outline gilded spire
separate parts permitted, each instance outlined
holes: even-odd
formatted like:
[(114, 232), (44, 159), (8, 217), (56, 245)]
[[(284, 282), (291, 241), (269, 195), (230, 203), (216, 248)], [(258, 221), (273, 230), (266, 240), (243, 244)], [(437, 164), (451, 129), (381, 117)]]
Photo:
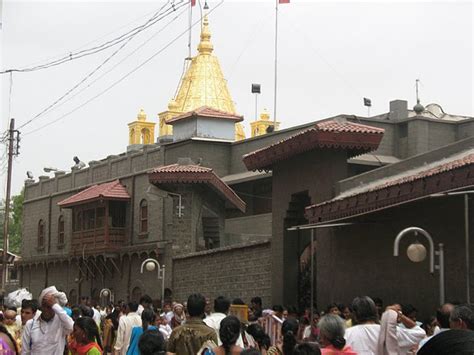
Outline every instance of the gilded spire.
[(213, 51), (213, 46), (210, 40), (211, 36), (211, 33), (209, 27), (209, 23), (207, 13), (204, 17), (203, 22), (200, 38), (201, 39), (198, 48), (199, 53), (204, 55), (207, 54), (211, 54)]
[[(213, 45), (210, 40), (211, 38), (208, 16), (204, 15), (203, 21), (198, 49), (198, 54), (194, 56), (181, 81), (175, 98), (171, 100), (168, 106), (168, 110), (159, 114), (160, 120), (160, 136), (163, 136), (172, 134), (172, 127), (166, 123), (169, 119), (182, 113), (189, 112), (201, 107), (206, 106), (232, 114), (236, 114), (235, 106), (227, 86), (227, 82), (222, 72), (218, 58), (213, 53)], [(240, 132), (239, 139), (244, 133), (242, 127), (236, 127)]]
[(141, 108), (137, 116), (137, 120), (140, 121), (146, 121), (147, 116), (144, 110), (142, 109)]

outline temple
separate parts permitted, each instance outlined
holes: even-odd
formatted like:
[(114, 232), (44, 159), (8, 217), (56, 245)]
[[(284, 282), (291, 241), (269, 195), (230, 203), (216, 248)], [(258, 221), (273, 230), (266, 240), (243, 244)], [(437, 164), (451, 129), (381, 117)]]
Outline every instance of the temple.
[[(199, 53), (191, 58), (191, 62), (182, 78), (175, 98), (170, 101), (168, 105), (168, 110), (159, 114), (159, 134), (161, 138), (171, 136), (173, 132), (172, 126), (168, 124), (169, 120), (184, 113), (206, 106), (215, 109), (231, 114), (236, 114), (235, 106), (229, 91), (217, 57), (213, 53), (213, 45), (211, 41), (211, 35), (207, 14), (203, 20), (200, 42), (197, 48)], [(235, 140), (240, 140), (245, 139), (245, 133), (241, 124), (237, 122), (235, 130)]]

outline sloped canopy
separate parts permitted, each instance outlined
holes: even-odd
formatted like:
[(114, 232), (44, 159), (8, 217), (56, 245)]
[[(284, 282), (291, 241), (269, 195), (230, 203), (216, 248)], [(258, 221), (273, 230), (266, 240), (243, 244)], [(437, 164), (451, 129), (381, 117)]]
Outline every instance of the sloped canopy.
[(243, 160), (248, 170), (270, 170), (272, 165), (277, 162), (288, 159), (295, 155), (318, 148), (336, 148), (349, 150), (353, 156), (377, 149), (383, 136), (384, 130), (380, 128), (345, 121), (335, 120), (328, 120), (316, 124), (315, 126), (268, 146), (247, 154), (243, 156)]
[(234, 191), (214, 173), (213, 169), (196, 165), (187, 165), (173, 164), (167, 166), (159, 167), (149, 172), (149, 181), (155, 185), (164, 184), (174, 184), (178, 183), (189, 184), (205, 184), (208, 186), (224, 199), (228, 201), (240, 211), (245, 212), (246, 205)]
[(58, 205), (63, 208), (66, 208), (81, 204), (103, 199), (106, 200), (117, 200), (126, 201), (130, 199), (130, 196), (127, 191), (125, 187), (121, 184), (119, 180), (114, 181), (110, 182), (92, 186), (82, 191), (59, 202)]
[(306, 215), (310, 223), (329, 222), (373, 212), (430, 196), (430, 195), (474, 186), (474, 148), (454, 156), (414, 169), (409, 170), (397, 175), (378, 180), (372, 183), (346, 191), (333, 199), (325, 202), (306, 207)]
[(210, 107), (206, 106), (202, 106), (194, 110), (184, 113), (173, 118), (167, 121), (168, 124), (172, 124), (178, 121), (195, 117), (200, 117), (212, 119), (222, 119), (229, 120), (237, 122), (243, 121), (243, 116), (238, 115), (220, 110)]

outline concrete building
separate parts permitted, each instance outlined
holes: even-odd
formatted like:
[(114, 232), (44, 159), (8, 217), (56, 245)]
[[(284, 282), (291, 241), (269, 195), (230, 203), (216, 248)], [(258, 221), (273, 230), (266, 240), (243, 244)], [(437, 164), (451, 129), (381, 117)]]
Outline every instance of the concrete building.
[[(217, 61), (213, 55), (208, 22), (206, 17), (198, 55), (191, 62), (176, 96), (160, 118), (160, 137), (155, 144), (147, 144), (154, 126), (146, 124), (144, 112), (130, 125), (129, 146), (126, 152), (89, 163), (87, 167), (25, 183), (22, 259), (19, 265), (20, 283), (36, 294), (47, 285), (53, 284), (67, 292), (73, 303), (82, 295), (99, 300), (100, 289), (111, 289), (116, 299), (137, 298), (146, 293), (159, 300), (162, 286), (155, 272), (140, 272), (143, 260), (151, 257), (166, 265), (165, 285), (176, 299), (184, 299), (190, 292), (201, 292), (212, 298), (221, 294), (246, 299), (259, 294), (267, 305), (274, 303), (309, 305), (310, 284), (314, 286), (318, 307), (332, 301), (347, 302), (358, 294), (367, 293), (390, 300), (415, 302), (429, 296), (436, 283), (426, 272), (390, 255), (390, 244), (396, 232), (406, 224), (418, 223), (431, 230), (445, 230), (436, 242), (452, 239), (454, 244), (446, 258), (453, 276), (451, 287), (459, 288), (467, 276), (459, 272), (462, 256), (461, 215), (456, 201), (443, 204), (429, 199), (414, 203), (418, 196), (372, 208), (370, 197), (358, 201), (358, 207), (339, 213), (324, 208), (367, 193), (372, 185), (382, 189), (386, 182), (412, 178), (428, 164), (435, 169), (442, 158), (457, 160), (471, 156), (465, 152), (473, 148), (474, 118), (445, 114), (439, 105), (417, 106), (410, 111), (405, 100), (392, 101), (386, 114), (370, 117), (344, 115), (276, 131), (266, 129), (271, 122), (265, 114), (265, 129), (255, 130), (255, 137), (244, 140), (238, 125), (243, 118), (236, 113)], [(316, 247), (311, 252), (309, 231), (287, 229), (309, 223), (322, 224), (316, 235)], [(347, 218), (358, 226), (334, 229), (327, 224)], [(205, 87), (210, 79), (219, 90), (198, 91), (199, 82)], [(367, 229), (368, 220), (389, 221), (380, 227)], [(316, 263), (315, 276), (311, 283), (309, 269), (311, 254)], [(211, 66), (212, 79), (204, 75), (203, 66)], [(183, 95), (183, 85), (187, 87), (194, 95)], [(396, 288), (406, 274), (407, 284)], [(471, 167), (469, 158), (463, 167)], [(449, 189), (460, 186), (442, 185)], [(431, 191), (444, 192), (444, 187)], [(453, 292), (452, 298), (463, 294)], [(416, 211), (423, 215), (419, 220)]]

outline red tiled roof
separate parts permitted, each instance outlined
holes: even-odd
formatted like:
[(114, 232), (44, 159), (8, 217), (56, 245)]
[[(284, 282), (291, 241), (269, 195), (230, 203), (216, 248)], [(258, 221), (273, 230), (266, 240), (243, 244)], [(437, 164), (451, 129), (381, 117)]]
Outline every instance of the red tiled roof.
[(101, 199), (108, 200), (129, 200), (130, 196), (127, 191), (125, 187), (121, 184), (119, 180), (114, 181), (110, 182), (92, 186), (78, 193), (63, 200), (58, 203), (59, 206), (65, 208), (75, 205), (81, 204)]
[(214, 173), (213, 169), (195, 165), (185, 165), (173, 164), (171, 165), (156, 168), (149, 172), (149, 181), (157, 185), (162, 184), (185, 183), (183, 184), (199, 183), (206, 184), (223, 198), (233, 204), (237, 208), (245, 213), (246, 205), (234, 191)]
[(427, 168), (399, 178), (395, 178), (370, 187), (360, 192), (306, 207), (306, 215), (311, 223), (326, 222), (372, 212), (425, 197), (433, 194), (474, 185), (474, 154), (466, 154), (464, 157), (442, 162), (438, 165), (431, 165)]
[(189, 118), (196, 117), (202, 117), (214, 119), (222, 119), (231, 120), (237, 122), (243, 121), (243, 116), (238, 115), (230, 113), (221, 110), (215, 109), (207, 106), (203, 106), (191, 111), (187, 112), (172, 118), (166, 122), (169, 124), (171, 124), (177, 121)]
[(316, 124), (315, 126), (268, 146), (247, 154), (243, 156), (243, 160), (248, 170), (270, 170), (272, 165), (279, 161), (287, 159), (295, 155), (318, 148), (335, 148), (351, 150), (353, 156), (369, 151), (377, 149), (383, 136), (384, 130), (379, 128), (345, 121), (328, 120)]

